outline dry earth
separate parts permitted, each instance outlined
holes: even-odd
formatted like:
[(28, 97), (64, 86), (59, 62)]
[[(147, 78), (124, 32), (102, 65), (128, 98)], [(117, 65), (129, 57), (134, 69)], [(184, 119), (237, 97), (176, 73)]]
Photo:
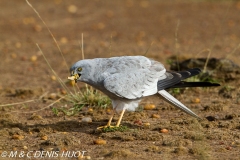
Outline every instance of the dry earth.
[[(78, 151), (86, 151), (82, 159), (200, 159), (240, 159), (240, 130), (239, 91), (240, 81), (235, 75), (229, 82), (219, 78), (222, 87), (201, 89), (200, 88), (184, 90), (184, 94), (177, 94), (176, 97), (204, 119), (197, 120), (167, 104), (157, 97), (150, 97), (143, 100), (141, 106), (152, 103), (156, 105), (156, 109), (150, 110), (139, 110), (133, 113), (126, 113), (123, 119), (123, 125), (128, 127), (127, 131), (103, 132), (96, 131), (97, 126), (104, 125), (109, 117), (108, 110), (92, 106), (93, 112), (87, 107), (74, 116), (55, 115), (50, 107), (71, 107), (71, 103), (63, 101), (47, 107), (60, 96), (64, 96), (64, 92), (45, 61), (36, 45), (38, 43), (52, 67), (64, 82), (69, 74), (68, 67), (81, 58), (81, 39), (83, 33), (85, 58), (107, 57), (125, 55), (144, 55), (147, 51), (147, 56), (163, 62), (166, 67), (170, 68), (167, 62), (170, 56), (178, 55), (182, 57), (207, 57), (209, 48), (212, 52), (211, 57), (220, 58), (228, 58), (240, 66), (240, 53), (238, 47), (240, 40), (240, 1), (206, 1), (202, 0), (194, 1), (162, 1), (146, 0), (106, 1), (54, 0), (50, 1), (44, 0), (29, 0), (40, 14), (52, 32), (58, 43), (64, 56), (64, 60), (47, 29), (35, 13), (24, 0), (0, 0), (0, 56), (1, 60), (0, 67), (1, 78), (0, 83), (0, 159), (27, 159), (26, 155), (22, 158), (18, 156), (22, 150), (25, 154), (33, 150), (31, 156), (38, 151), (46, 151), (58, 153)], [(46, 159), (78, 159), (56, 155)], [(92, 142), (97, 139), (106, 140), (106, 144), (97, 145)], [(91, 117), (92, 123), (81, 122), (83, 117)], [(10, 151), (17, 151), (18, 155), (14, 158), (9, 157)], [(24, 102), (29, 100), (34, 100), (33, 102), (15, 105), (11, 103)], [(167, 129), (169, 133), (161, 133), (160, 129)], [(40, 159), (38, 154), (30, 159)], [(152, 114), (157, 114), (156, 118), (152, 118)], [(77, 84), (82, 88), (83, 84)], [(5, 152), (9, 155), (4, 157)]]

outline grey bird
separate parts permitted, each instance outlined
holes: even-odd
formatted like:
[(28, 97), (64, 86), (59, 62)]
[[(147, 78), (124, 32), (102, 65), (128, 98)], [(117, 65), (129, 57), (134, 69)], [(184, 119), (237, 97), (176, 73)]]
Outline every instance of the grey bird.
[(216, 83), (204, 82), (186, 82), (181, 80), (200, 74), (201, 70), (197, 68), (190, 69), (186, 71), (172, 72), (174, 71), (166, 71), (163, 64), (157, 61), (148, 58), (143, 56), (120, 56), (122, 57), (103, 58), (87, 59), (78, 61), (70, 68), (70, 72), (71, 76), (67, 79), (84, 82), (101, 91), (105, 94), (111, 99), (114, 112), (111, 116), (106, 126), (98, 127), (100, 128), (108, 127), (112, 127), (111, 122), (115, 112), (121, 112), (120, 116), (115, 127), (119, 127), (125, 110), (131, 111), (135, 111), (139, 103), (143, 97), (150, 96), (158, 93), (164, 100), (188, 114), (196, 118), (201, 118), (175, 98), (164, 89), (174, 88), (191, 87), (201, 87), (220, 86)]

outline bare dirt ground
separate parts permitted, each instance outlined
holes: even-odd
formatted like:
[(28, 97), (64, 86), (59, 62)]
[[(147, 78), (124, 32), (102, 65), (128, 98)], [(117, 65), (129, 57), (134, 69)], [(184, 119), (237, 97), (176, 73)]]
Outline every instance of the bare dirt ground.
[[(1, 75), (0, 84), (0, 159), (28, 159), (27, 156), (19, 157), (21, 150), (26, 154), (32, 150), (31, 156), (38, 151), (54, 151), (59, 154), (45, 159), (78, 159), (59, 155), (64, 152), (86, 151), (83, 158), (88, 159), (206, 159), (240, 159), (240, 131), (239, 90), (240, 82), (237, 77), (227, 82), (220, 80), (222, 87), (202, 89), (198, 88), (184, 90), (184, 94), (179, 94), (175, 96), (200, 116), (204, 120), (197, 120), (174, 108), (157, 97), (151, 97), (144, 99), (142, 105), (152, 103), (156, 105), (156, 109), (148, 111), (144, 110), (125, 114), (122, 125), (129, 127), (127, 131), (103, 132), (96, 131), (97, 127), (106, 123), (109, 116), (108, 110), (94, 107), (92, 112), (87, 107), (74, 116), (68, 116), (61, 114), (55, 115), (50, 107), (72, 107), (70, 103), (62, 101), (44, 109), (42, 109), (58, 99), (51, 92), (64, 97), (64, 91), (45, 61), (36, 45), (38, 43), (52, 67), (63, 81), (67, 81), (69, 74), (69, 66), (81, 59), (81, 40), (83, 32), (85, 58), (105, 57), (127, 55), (143, 55), (147, 52), (146, 56), (161, 61), (168, 69), (167, 58), (176, 55), (188, 57), (207, 57), (208, 49), (212, 50), (211, 57), (222, 58), (228, 58), (240, 66), (240, 53), (237, 47), (240, 42), (240, 2), (236, 1), (158, 1), (148, 0), (106, 1), (54, 0), (50, 1), (44, 0), (31, 0), (30, 2), (38, 11), (52, 32), (58, 43), (64, 56), (64, 61), (49, 32), (33, 10), (27, 4), (24, 0), (0, 0), (0, 71)], [(105, 145), (97, 145), (92, 142), (97, 139), (107, 140)], [(92, 123), (82, 123), (83, 116), (92, 118)], [(29, 103), (15, 105), (11, 103), (24, 102), (29, 100), (35, 100)], [(14, 158), (8, 156), (13, 151), (17, 151), (18, 155)], [(167, 129), (169, 133), (161, 133), (160, 129)], [(36, 155), (30, 159), (40, 159), (40, 155)], [(153, 113), (159, 116), (152, 118)], [(85, 86), (80, 83), (80, 87)], [(147, 123), (151, 126), (143, 125)]]

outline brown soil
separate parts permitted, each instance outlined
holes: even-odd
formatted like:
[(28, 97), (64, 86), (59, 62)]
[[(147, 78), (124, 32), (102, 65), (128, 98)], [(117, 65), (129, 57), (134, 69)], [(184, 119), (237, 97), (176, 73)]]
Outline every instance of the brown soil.
[[(83, 32), (85, 58), (105, 57), (127, 55), (143, 55), (147, 52), (146, 56), (161, 61), (168, 69), (167, 59), (171, 56), (178, 54), (187, 57), (207, 57), (208, 49), (212, 50), (211, 57), (220, 58), (228, 58), (240, 66), (240, 59), (238, 46), (240, 41), (239, 19), (240, 11), (240, 2), (236, 1), (165, 1), (128, 0), (124, 1), (103, 1), (55, 0), (51, 1), (43, 0), (30, 0), (32, 4), (40, 14), (52, 32), (58, 43), (64, 56), (64, 60), (47, 29), (35, 13), (24, 0), (0, 0), (0, 56), (1, 60), (0, 67), (1, 78), (0, 83), (0, 105), (38, 99), (32, 102), (17, 105), (1, 106), (0, 123), (0, 159), (14, 159), (9, 157), (2, 157), (2, 153), (13, 151), (35, 151), (86, 151), (84, 159), (101, 159), (240, 159), (240, 131), (239, 90), (240, 82), (238, 78), (227, 82), (221, 82), (222, 87), (203, 89), (198, 88), (184, 90), (184, 94), (176, 95), (178, 99), (199, 115), (204, 120), (197, 120), (167, 104), (157, 97), (150, 97), (143, 100), (142, 105), (146, 103), (152, 103), (156, 105), (156, 109), (150, 110), (142, 110), (132, 113), (127, 112), (124, 117), (122, 125), (127, 126), (128, 130), (122, 132), (118, 131), (105, 133), (96, 131), (97, 127), (106, 123), (109, 115), (105, 109), (94, 108), (91, 114), (86, 108), (74, 116), (65, 116), (61, 113), (57, 116), (52, 112), (51, 107), (71, 107), (69, 103), (62, 101), (40, 111), (34, 112), (47, 106), (56, 100), (61, 92), (61, 86), (54, 78), (51, 70), (45, 61), (36, 45), (37, 42), (52, 67), (64, 82), (69, 74), (69, 66), (75, 62), (81, 59), (81, 37)], [(93, 144), (96, 139), (106, 140), (106, 144), (100, 145)], [(92, 117), (92, 123), (85, 123), (80, 120), (84, 117)], [(49, 158), (50, 159), (70, 159), (65, 157)], [(168, 133), (161, 133), (161, 129), (167, 129)], [(161, 117), (152, 118), (153, 113)], [(201, 99), (198, 104), (196, 98)], [(119, 117), (115, 116), (114, 122)], [(84, 84), (78, 84), (81, 88)], [(143, 125), (147, 123), (151, 126)]]

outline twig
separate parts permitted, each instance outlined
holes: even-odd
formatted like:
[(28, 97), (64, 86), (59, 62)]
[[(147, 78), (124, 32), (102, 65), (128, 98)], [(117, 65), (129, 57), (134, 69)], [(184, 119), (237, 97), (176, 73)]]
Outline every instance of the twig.
[(109, 48), (110, 54), (110, 58), (112, 55), (112, 35), (111, 33), (111, 38)]
[(21, 102), (12, 103), (10, 104), (6, 104), (0, 105), (0, 107), (10, 106), (22, 104), (33, 102), (39, 99), (32, 99), (34, 100), (29, 100)]
[(180, 23), (180, 20), (178, 20), (175, 33), (175, 49), (177, 61), (178, 72), (180, 70), (179, 63), (179, 52), (178, 47), (179, 49), (178, 44), (178, 31)]
[[(217, 37), (222, 29), (222, 25), (218, 28), (220, 29), (218, 30), (213, 42), (213, 43), (209, 51), (209, 53), (207, 57), (206, 62), (205, 61), (203, 72), (205, 72), (210, 58), (214, 45), (217, 39)], [(221, 24), (224, 24), (223, 23), (225, 20), (227, 16), (228, 12), (230, 8), (230, 2), (228, 6), (228, 7), (223, 19), (222, 20)]]
[(148, 47), (144, 55), (145, 57), (146, 55), (153, 44), (153, 43), (152, 41), (149, 47)]
[(63, 97), (62, 97), (57, 100), (53, 102), (47, 106), (38, 110), (31, 111), (27, 112), (23, 112), (15, 111), (11, 111), (9, 112), (16, 113), (34, 113), (45, 109), (48, 108), (54, 104), (58, 102), (62, 99), (66, 97), (65, 96)]
[(26, 0), (27, 4), (30, 6), (40, 19), (43, 23), (52, 37), (61, 55), (64, 61), (67, 68), (68, 69), (69, 68), (64, 57), (59, 45), (58, 45), (57, 41), (54, 36), (50, 29), (49, 28), (46, 24), (44, 20), (42, 19), (40, 15), (37, 11), (28, 1), (29, 0)]
[(82, 50), (82, 59), (85, 59), (84, 55), (84, 51), (83, 38), (83, 32), (82, 34), (82, 44), (81, 42), (82, 46), (81, 44), (82, 48), (81, 46)]
[(37, 99), (29, 100), (21, 102), (12, 103), (8, 104), (4, 104), (0, 105), (0, 107), (10, 106), (22, 104), (33, 102), (39, 100), (43, 98), (41, 97), (43, 97), (49, 92), (46, 92)]

